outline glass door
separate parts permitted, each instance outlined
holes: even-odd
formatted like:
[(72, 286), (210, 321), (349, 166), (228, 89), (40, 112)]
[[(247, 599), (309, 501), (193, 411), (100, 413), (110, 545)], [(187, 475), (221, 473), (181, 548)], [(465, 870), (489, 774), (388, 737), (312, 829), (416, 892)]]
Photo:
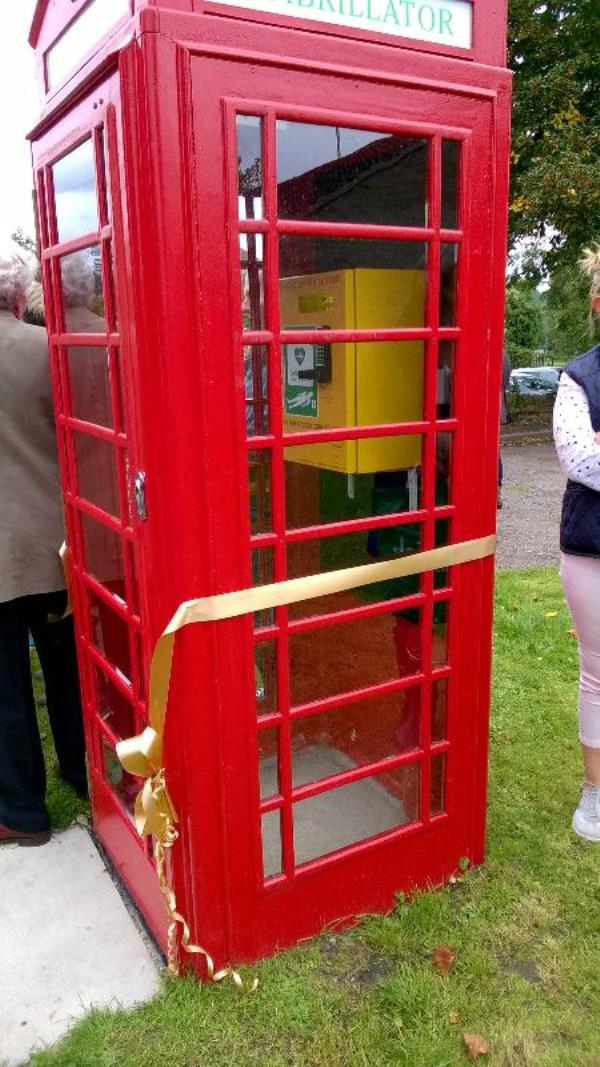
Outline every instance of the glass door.
[(41, 228), (42, 266), (72, 578), (94, 824), (101, 841), (122, 875), (134, 888), (136, 898), (157, 929), (165, 924), (147, 842), (138, 837), (133, 821), (134, 801), (142, 783), (122, 770), (115, 751), (116, 742), (139, 732), (146, 724), (145, 692), (146, 684), (142, 636), (138, 547), (132, 493), (131, 372), (123, 342), (123, 320), (117, 264), (117, 247), (120, 233), (116, 82), (102, 87), (34, 148)]
[[(490, 463), (475, 463), (487, 447), (487, 373), (487, 327), (481, 304), (470, 300), (476, 270), (490, 253), (491, 198), (485, 182), (473, 181), (473, 161), (481, 151), (491, 160), (491, 113), (485, 101), (458, 105), (448, 95), (338, 78), (253, 69), (251, 98), (240, 67), (215, 63), (210, 71), (198, 60), (198, 73), (222, 94), (197, 120), (206, 145), (223, 129), (227, 198), (222, 205), (230, 236), (231, 327), (223, 358), (232, 358), (240, 392), (240, 477), (248, 553), (245, 584), (267, 584), (412, 554), (492, 532)], [(241, 625), (222, 624), (224, 648), (246, 640), (253, 651), (243, 716), (239, 710), (240, 687), (222, 686), (222, 720), (229, 750), (229, 837), (254, 866), (255, 880), (234, 879), (237, 954), (293, 939), (330, 915), (390, 904), (395, 890), (448, 875), (464, 853), (475, 859), (482, 849), (472, 835), (472, 813), (483, 801), (489, 645), (481, 591), (492, 587), (488, 561), (351, 590), (262, 613)], [(240, 732), (248, 729), (256, 805), (241, 828), (239, 813), (254, 788), (244, 775)], [(474, 510), (473, 490), (487, 503)]]

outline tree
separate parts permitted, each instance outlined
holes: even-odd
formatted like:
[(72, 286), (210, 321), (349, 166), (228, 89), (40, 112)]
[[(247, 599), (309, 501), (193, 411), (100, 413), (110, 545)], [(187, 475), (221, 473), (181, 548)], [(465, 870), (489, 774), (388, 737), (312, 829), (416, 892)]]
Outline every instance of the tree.
[(532, 236), (548, 243), (550, 249), (530, 258), (525, 270), (532, 276), (576, 260), (582, 246), (600, 234), (600, 3), (596, 0), (510, 0), (509, 29), (509, 63), (515, 73), (513, 119), (512, 182), (510, 213), (510, 235), (513, 244), (519, 237)]
[(506, 348), (513, 366), (525, 366), (533, 363), (534, 353), (541, 347), (543, 340), (543, 318), (539, 296), (531, 285), (519, 280), (509, 284), (507, 291), (505, 341)]
[(589, 316), (589, 280), (584, 277), (576, 265), (568, 265), (558, 269), (553, 273), (548, 294), (549, 340), (549, 349), (554, 362), (564, 364), (577, 354), (590, 348), (594, 342)]

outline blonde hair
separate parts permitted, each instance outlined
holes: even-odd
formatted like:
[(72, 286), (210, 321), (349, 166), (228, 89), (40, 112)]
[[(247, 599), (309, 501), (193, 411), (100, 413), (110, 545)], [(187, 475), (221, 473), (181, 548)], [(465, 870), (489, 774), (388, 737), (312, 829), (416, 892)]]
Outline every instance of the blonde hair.
[(594, 304), (600, 297), (600, 244), (596, 242), (589, 247), (584, 249), (579, 265), (583, 273), (589, 277), (590, 281), (590, 308), (589, 317), (590, 327), (594, 327), (594, 318), (598, 313), (595, 309)]

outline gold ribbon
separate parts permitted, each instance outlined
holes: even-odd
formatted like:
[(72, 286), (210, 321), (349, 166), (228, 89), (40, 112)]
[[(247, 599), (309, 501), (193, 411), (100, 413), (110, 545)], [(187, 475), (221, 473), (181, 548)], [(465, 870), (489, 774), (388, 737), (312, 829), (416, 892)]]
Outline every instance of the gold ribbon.
[(177, 814), (167, 790), (163, 765), (163, 738), (176, 632), (189, 625), (202, 622), (215, 622), (280, 606), (287, 605), (389, 580), (482, 559), (495, 553), (495, 534), (485, 537), (385, 561), (318, 574), (193, 600), (182, 603), (158, 639), (151, 661), (149, 688), (149, 726), (140, 734), (117, 744), (117, 755), (125, 771), (147, 779), (135, 804), (135, 821), (140, 836), (153, 835), (155, 839), (154, 851), (159, 883), (165, 899), (170, 920), (168, 940), (169, 969), (177, 973), (177, 926), (181, 927), (181, 947), (189, 954), (200, 954), (205, 958), (209, 978), (216, 982), (230, 975), (239, 988), (243, 984), (240, 974), (228, 967), (216, 972), (211, 955), (200, 946), (191, 943), (187, 923), (177, 910), (175, 895), (167, 876), (166, 852), (177, 840)]

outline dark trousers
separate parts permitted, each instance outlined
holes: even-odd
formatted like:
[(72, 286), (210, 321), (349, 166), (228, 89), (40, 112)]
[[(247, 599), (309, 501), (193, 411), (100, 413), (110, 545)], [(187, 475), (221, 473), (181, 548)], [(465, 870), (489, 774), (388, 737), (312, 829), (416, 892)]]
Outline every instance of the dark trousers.
[(0, 605), (0, 822), (11, 829), (29, 832), (42, 832), (50, 827), (45, 801), (46, 774), (33, 694), (29, 648), (29, 631), (33, 638), (43, 672), (49, 717), (61, 775), (78, 790), (84, 790), (86, 781), (85, 754), (78, 675), (72, 617), (54, 623), (48, 622), (48, 615), (61, 615), (66, 605), (66, 593), (60, 592), (23, 597)]

